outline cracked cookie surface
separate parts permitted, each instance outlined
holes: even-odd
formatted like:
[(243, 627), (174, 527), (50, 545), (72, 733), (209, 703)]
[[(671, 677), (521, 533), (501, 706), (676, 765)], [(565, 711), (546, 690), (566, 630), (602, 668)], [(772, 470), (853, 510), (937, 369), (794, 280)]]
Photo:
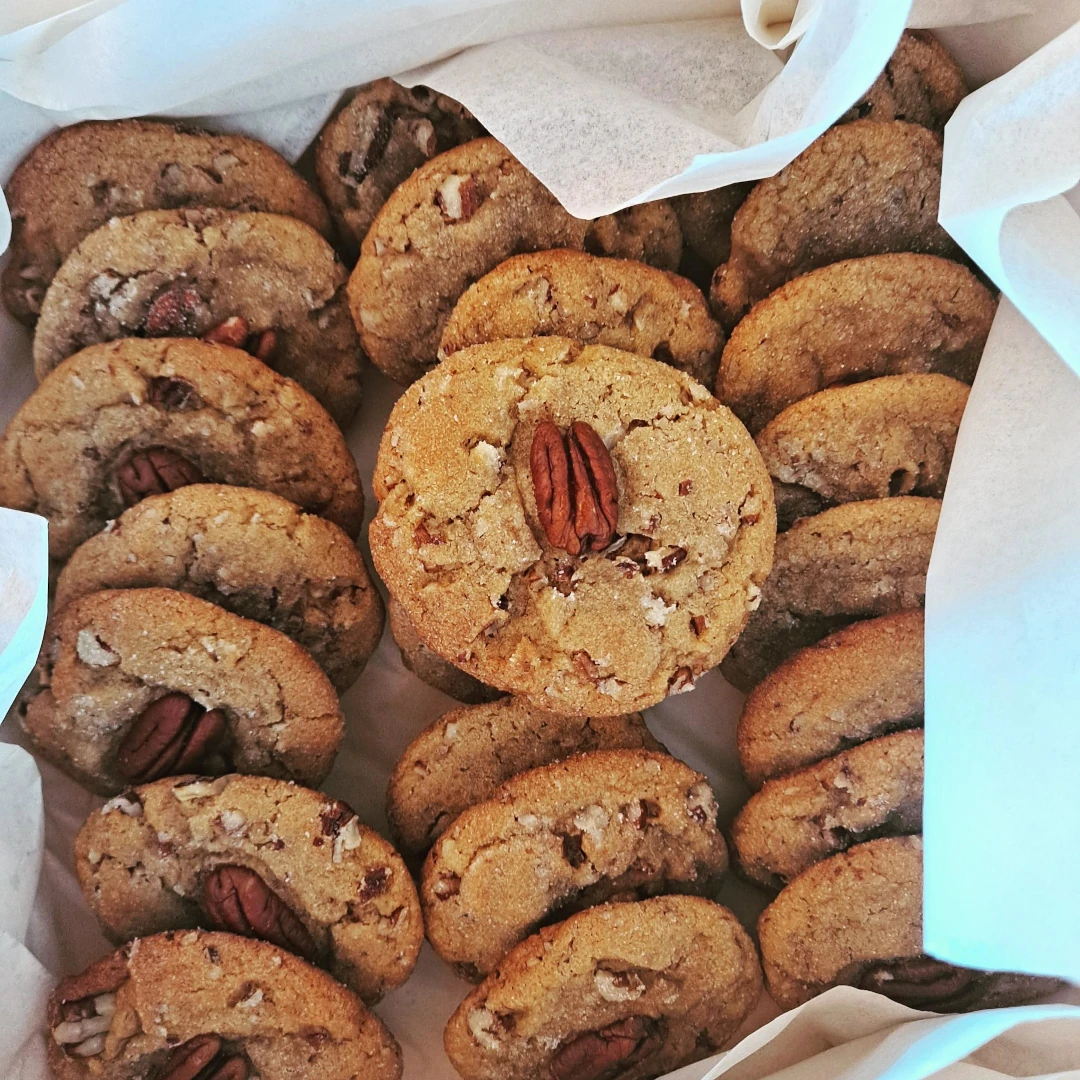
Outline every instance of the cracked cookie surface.
[[(22, 725), (37, 750), (93, 792), (113, 796), (129, 784), (157, 777), (132, 775), (121, 753), (130, 746), (135, 726), (158, 701), (170, 695), (187, 696), (196, 708), (223, 716), (224, 733), (197, 764), (198, 772), (241, 772), (280, 777), (316, 786), (328, 773), (343, 736), (344, 723), (337, 696), (324, 673), (306, 651), (279, 632), (179, 591), (156, 589), (106, 590), (78, 599), (53, 616), (36, 670), (37, 694), (27, 702)], [(156, 735), (167, 731), (161, 723), (132, 749), (153, 750)]]
[[(359, 532), (363, 516), (363, 494), (356, 465), (337, 426), (310, 394), (241, 350), (187, 339), (127, 339), (90, 347), (69, 358), (47, 376), (11, 420), (0, 444), (0, 504), (48, 517), (51, 556), (60, 560), (122, 513), (141, 491), (118, 479), (136, 456), (162, 447), (194, 467), (198, 480), (265, 489), (338, 524), (353, 537)], [(161, 493), (181, 485), (159, 478), (158, 484), (142, 484), (142, 494)]]
[(464, 810), (433, 845), (423, 866), (420, 891), (427, 935), (434, 949), (463, 976), (476, 979), (492, 971), (506, 953), (545, 920), (607, 900), (669, 892), (709, 893), (727, 868), (727, 849), (716, 824), (717, 804), (705, 777), (666, 754), (643, 750), (606, 750), (587, 753), (522, 773), (503, 784), (490, 799)]
[(238, 1057), (244, 1065), (224, 1074), (231, 1080), (288, 1080), (300, 1076), (316, 1080), (399, 1080), (402, 1072), (401, 1049), (384, 1024), (349, 991), (329, 975), (270, 943), (223, 933), (186, 930), (160, 934), (138, 940), (97, 961), (82, 972), (61, 980), (50, 996), (47, 1009), (49, 1067), (56, 1080), (126, 1080), (138, 1076), (170, 1076), (178, 1061), (199, 1046), (208, 1065), (219, 1067)]
[(671, 271), (678, 267), (682, 236), (674, 213), (666, 202), (646, 203), (591, 221), (571, 217), (548, 190), (495, 139), (477, 139), (450, 150), (425, 163), (392, 193), (370, 227), (348, 285), (350, 309), (367, 355), (383, 372), (400, 383), (410, 384), (435, 365), (441, 334), (450, 312), (467, 288), (510, 256), (531, 251), (564, 248), (644, 261)]
[[(719, 663), (755, 606), (771, 562), (775, 523), (770, 483), (756, 448), (741, 424), (694, 380), (658, 362), (599, 346), (585, 347), (556, 337), (478, 345), (455, 354), (399, 398), (383, 436), (373, 484), (382, 503), (369, 531), (375, 566), (427, 645), (486, 683), (519, 694), (541, 710), (608, 716), (647, 707), (671, 693), (689, 689), (695, 677)], [(604, 480), (612, 541), (603, 551), (591, 546), (575, 555), (552, 542), (538, 512), (531, 460), (539, 431), (562, 431), (576, 424), (590, 426), (597, 440), (591, 453), (609, 458), (614, 481)]]
[(137, 119), (104, 122), (90, 121), (58, 129), (41, 141), (19, 165), (4, 188), (12, 218), (12, 252), (0, 284), (5, 304), (15, 317), (30, 325), (36, 318), (47, 287), (64, 259), (87, 235), (113, 218), (148, 210), (198, 206), (284, 214), (305, 222), (328, 238), (331, 234), (330, 217), (320, 199), (277, 152), (259, 141), (239, 135), (212, 134), (180, 125)]
[(633, 903), (612, 903), (582, 912), (557, 925), (545, 928), (516, 947), (484, 983), (472, 991), (451, 1017), (444, 1035), (445, 1050), (464, 1080), (529, 1080), (541, 1076), (567, 1080), (599, 1080), (616, 1075), (622, 1080), (646, 1080), (717, 1052), (727, 1043), (761, 996), (761, 969), (752, 941), (729, 910), (700, 897), (666, 896)]
[(284, 946), (333, 973), (369, 1004), (409, 978), (424, 936), (416, 889), (401, 858), (388, 842), (362, 824), (347, 805), (314, 791), (281, 780), (235, 775), (214, 778), (190, 776), (168, 778), (129, 790), (90, 815), (75, 840), (75, 868), (87, 903), (112, 941), (123, 941), (167, 930), (195, 927), (216, 921), (207, 901), (215, 871), (238, 866), (250, 871), (304, 925), (301, 933), (289, 925), (288, 915), (265, 920), (271, 906), (261, 894), (242, 904), (247, 919), (227, 918), (216, 929), (238, 932), (250, 920), (250, 934)]
[(354, 543), (338, 526), (268, 492), (222, 485), (196, 484), (142, 500), (77, 549), (60, 572), (53, 601), (57, 610), (75, 598), (103, 589), (161, 587), (182, 590), (285, 633), (312, 654), (339, 690), (352, 684), (379, 643), (385, 619), (382, 600)]
[(278, 372), (299, 382), (343, 427), (353, 419), (361, 401), (361, 348), (343, 295), (347, 274), (330, 245), (306, 224), (282, 215), (241, 213), (224, 210), (187, 209), (172, 211), (150, 211), (111, 221), (85, 238), (60, 267), (43, 301), (33, 343), (35, 370), (40, 381), (62, 360), (88, 345), (126, 337), (198, 337), (225, 332), (236, 337), (212, 338), (234, 346), (250, 341), (250, 349)]

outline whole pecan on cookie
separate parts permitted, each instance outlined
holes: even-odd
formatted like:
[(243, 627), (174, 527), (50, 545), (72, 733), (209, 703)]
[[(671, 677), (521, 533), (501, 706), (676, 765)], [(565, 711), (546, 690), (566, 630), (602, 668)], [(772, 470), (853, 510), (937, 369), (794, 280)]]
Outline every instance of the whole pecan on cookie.
[(579, 421), (574, 422), (565, 437), (553, 422), (544, 421), (537, 425), (530, 452), (530, 467), (538, 516), (549, 543), (575, 556), (586, 550), (601, 551), (610, 545), (614, 537), (618, 519), (618, 486), (611, 455), (601, 438), (589, 424)]
[(562, 1046), (551, 1060), (549, 1068), (555, 1080), (595, 1080), (613, 1075), (645, 1057), (659, 1047), (662, 1038), (658, 1021), (647, 1016), (633, 1016), (597, 1030), (584, 1032)]
[(161, 494), (189, 485), (204, 482), (203, 474), (195, 465), (171, 449), (164, 447), (153, 447), (137, 452), (118, 466), (115, 472), (115, 478), (125, 506), (133, 506), (150, 495)]
[(146, 783), (168, 775), (197, 771), (220, 745), (228, 728), (224, 714), (218, 709), (207, 711), (185, 694), (172, 692), (156, 700), (138, 717), (121, 742), (117, 754), (117, 772), (130, 783)]
[(213, 1034), (203, 1034), (190, 1039), (174, 1049), (167, 1060), (158, 1080), (247, 1080), (250, 1074), (247, 1062), (243, 1056), (229, 1054), (220, 1036)]
[(315, 942), (301, 920), (270, 888), (254, 870), (240, 865), (223, 865), (216, 868), (206, 879), (203, 890), (203, 906), (210, 921), (217, 928), (245, 936), (263, 939), (310, 960), (317, 954)]

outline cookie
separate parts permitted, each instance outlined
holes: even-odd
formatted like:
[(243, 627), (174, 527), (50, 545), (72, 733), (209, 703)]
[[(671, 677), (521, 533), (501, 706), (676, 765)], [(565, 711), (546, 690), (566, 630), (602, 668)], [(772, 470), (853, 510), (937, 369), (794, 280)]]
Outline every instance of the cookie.
[(756, 790), (770, 778), (802, 768), (865, 741), (923, 724), (924, 701), (923, 612), (920, 608), (856, 622), (791, 655), (755, 687), (747, 697), (738, 726), (739, 757), (749, 785)]
[(710, 293), (713, 311), (726, 329), (731, 329), (750, 307), (786, 281), (816, 268), (843, 259), (897, 251), (910, 251), (957, 258), (961, 251), (937, 221), (942, 153), (940, 139), (924, 127), (899, 121), (883, 123), (861, 120), (829, 129), (777, 175), (759, 182), (736, 214), (732, 226), (731, 257), (715, 273)]
[(334, 688), (312, 658), (285, 635), (182, 592), (156, 588), (103, 591), (78, 599), (53, 616), (36, 670), (37, 692), (26, 704), (22, 724), (36, 750), (93, 792), (113, 796), (129, 785), (194, 771), (217, 774), (233, 771), (278, 777), (317, 786), (329, 772), (343, 735), (344, 723)]
[(908, 835), (922, 832), (923, 762), (923, 731), (909, 730), (873, 739), (804, 769), (771, 779), (747, 802), (731, 826), (731, 840), (737, 852), (739, 870), (753, 882), (777, 889), (820, 860), (859, 843), (884, 836)]
[(811, 867), (789, 884), (760, 916), (758, 930), (768, 993), (782, 1009), (794, 1008), (834, 985), (851, 985), (876, 992), (913, 1008), (949, 1013), (1027, 1003), (1060, 987), (1058, 980), (1015, 974), (988, 972), (956, 967), (926, 956), (922, 951), (922, 837), (882, 838), (861, 844)]
[(314, 157), (317, 184), (332, 213), (343, 245), (354, 260), (375, 216), (393, 190), (431, 157), (484, 134), (484, 129), (461, 104), (424, 86), (407, 88), (386, 77), (360, 87), (344, 107), (326, 123), (316, 143)]
[(408, 385), (435, 365), (442, 331), (450, 312), (468, 287), (512, 255), (555, 248), (586, 250), (596, 254), (639, 259), (671, 271), (678, 267), (682, 239), (677, 220), (668, 203), (650, 203), (591, 221), (571, 217), (548, 190), (495, 139), (477, 139), (440, 154), (419, 168), (390, 195), (369, 229), (348, 286), (350, 308), (366, 352), (375, 365), (394, 380)]
[(715, 268), (728, 259), (731, 247), (731, 227), (734, 216), (755, 184), (751, 181), (734, 184), (717, 189), (674, 197), (669, 200), (679, 222), (683, 238), (683, 271), (695, 281), (702, 277), (706, 286)]
[(638, 749), (593, 751), (523, 773), (502, 784), (490, 799), (464, 810), (433, 845), (423, 866), (420, 891), (427, 936), (435, 951), (466, 977), (478, 979), (493, 970), (503, 956), (545, 919), (614, 898), (624, 899), (670, 891), (708, 894), (727, 867), (727, 849), (716, 824), (717, 804), (705, 777), (663, 753)]
[(883, 121), (901, 120), (917, 124), (940, 132), (967, 92), (962, 72), (955, 61), (933, 35), (926, 31), (904, 30), (897, 47), (882, 73), (863, 97), (839, 119), (841, 123), (856, 119)]
[(149, 211), (113, 221), (86, 237), (68, 256), (54, 278), (42, 304), (33, 343), (35, 370), (40, 381), (67, 356), (89, 345), (126, 337), (207, 337), (222, 344), (244, 347), (282, 374), (299, 382), (343, 427), (351, 421), (360, 405), (362, 353), (343, 294), (347, 274), (329, 244), (310, 226), (286, 216), (216, 210)]
[(348, 805), (283, 780), (234, 775), (215, 778), (188, 776), (167, 778), (129, 790), (90, 815), (75, 840), (75, 868), (86, 901), (109, 938), (118, 942), (167, 930), (203, 926), (267, 940), (329, 970), (369, 1004), (405, 981), (413, 969), (424, 935), (417, 893), (403, 861), (390, 844), (360, 822)]
[(206, 481), (267, 490), (341, 526), (351, 536), (357, 536), (363, 520), (363, 495), (357, 467), (338, 428), (310, 394), (239, 349), (184, 339), (127, 339), (84, 349), (52, 371), (12, 418), (0, 444), (0, 504), (48, 517), (50, 554), (60, 560), (143, 497)]
[(185, 591), (287, 634), (310, 653), (340, 691), (352, 684), (377, 646), (383, 630), (384, 606), (353, 541), (337, 526), (265, 491), (221, 485), (195, 484), (142, 500), (75, 550), (57, 580), (54, 602), (58, 608), (77, 598), (102, 589), (164, 587)]
[(760, 595), (762, 600), (721, 666), (725, 678), (740, 690), (749, 690), (793, 652), (856, 620), (923, 606), (926, 574), (940, 509), (938, 500), (905, 496), (846, 504), (800, 520), (777, 538), (774, 568)]
[(400, 605), (391, 596), (387, 606), (390, 632), (398, 648), (404, 666), (426, 684), (465, 704), (480, 704), (497, 700), (504, 696), (504, 692), (484, 684), (429, 649), (423, 642)]
[(564, 922), (544, 928), (516, 947), (484, 983), (472, 991), (451, 1017), (443, 1037), (447, 1054), (463, 1080), (532, 1080), (541, 1076), (568, 1080), (646, 1080), (715, 1053), (727, 1043), (761, 996), (761, 969), (753, 944), (730, 910), (697, 896), (664, 896), (633, 903), (607, 904), (575, 915)]
[(350, 992), (329, 975), (272, 944), (230, 934), (189, 930), (160, 934), (133, 942), (58, 983), (47, 1002), (48, 1062), (55, 1080), (124, 1080), (152, 1075), (157, 1080), (284, 1080), (302, 1075), (310, 1080), (399, 1080), (403, 1071), (400, 1047), (381, 1021)]
[(443, 331), (439, 352), (440, 359), (471, 345), (502, 339), (557, 335), (588, 344), (600, 344), (663, 361), (712, 387), (724, 338), (699, 289), (686, 279), (635, 261), (592, 256), (584, 252), (563, 249), (510, 257), (467, 289), (456, 304)]
[[(770, 483), (755, 446), (740, 423), (694, 380), (664, 364), (601, 346), (582, 346), (558, 337), (488, 343), (457, 352), (404, 394), (395, 405), (382, 440), (373, 483), (381, 505), (369, 532), (375, 567), (427, 646), (489, 685), (521, 695), (536, 709), (596, 717), (640, 710), (691, 686), (695, 677), (718, 663), (746, 621), (770, 565), (775, 526)], [(570, 488), (569, 454), (575, 455), (574, 488)]]
[(11, 256), (0, 280), (0, 292), (9, 311), (22, 322), (32, 326), (50, 281), (66, 257), (85, 237), (112, 218), (147, 210), (199, 206), (270, 212), (296, 217), (329, 238), (332, 226), (325, 205), (280, 155), (259, 141), (239, 135), (216, 135), (178, 124), (132, 119), (106, 122), (91, 121), (57, 129), (39, 143), (19, 165), (4, 188), (12, 218)]
[(449, 710), (420, 733), (404, 751), (389, 781), (386, 800), (388, 822), (399, 848), (408, 856), (423, 855), (462, 810), (493, 797), (498, 787), (517, 774), (579, 753), (603, 749), (642, 748), (661, 752), (663, 748), (651, 735), (640, 714), (610, 717), (568, 717), (537, 710), (510, 696), (497, 702)]
[(937, 373), (885, 376), (860, 383), (823, 390), (788, 407), (764, 427), (755, 440), (774, 482), (779, 529), (787, 529), (796, 520), (844, 502), (908, 495), (942, 498), (961, 419), (969, 392), (966, 384)]

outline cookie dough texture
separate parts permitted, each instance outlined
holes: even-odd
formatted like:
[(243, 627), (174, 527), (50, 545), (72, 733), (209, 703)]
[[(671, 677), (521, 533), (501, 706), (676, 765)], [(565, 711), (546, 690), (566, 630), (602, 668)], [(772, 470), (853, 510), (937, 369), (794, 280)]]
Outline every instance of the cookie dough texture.
[(724, 350), (716, 386), (717, 395), (756, 434), (785, 408), (831, 385), (890, 375), (937, 373), (971, 384), (996, 310), (996, 300), (964, 265), (929, 255), (894, 253), (841, 261), (797, 277), (763, 299), (736, 325)]
[(239, 213), (225, 210), (150, 211), (111, 221), (82, 241), (59, 269), (43, 302), (34, 338), (34, 365), (39, 381), (63, 359), (89, 345), (128, 336), (203, 336), (232, 317), (243, 317), (252, 335), (272, 330), (276, 343), (266, 362), (310, 392), (342, 426), (353, 419), (361, 401), (361, 348), (346, 305), (344, 290), (347, 274), (330, 245), (307, 224), (279, 215)]
[[(269, 943), (222, 933), (189, 930), (164, 933), (138, 940), (93, 964), (83, 972), (60, 981), (49, 999), (47, 1021), (52, 1037), (48, 1039), (49, 1066), (56, 1080), (123, 1080), (152, 1074), (177, 1046), (205, 1033), (220, 1036), (228, 1054), (245, 1057), (250, 1064), (249, 1074), (265, 1080), (288, 1080), (302, 1075), (313, 1080), (398, 1080), (402, 1073), (401, 1050), (389, 1030), (352, 993), (327, 974)], [(64, 1037), (65, 1006), (104, 993), (113, 995), (100, 1003), (112, 1010), (100, 1051), (85, 1054), (86, 1044), (57, 1042), (57, 1028)]]
[(511, 257), (468, 288), (456, 304), (443, 331), (439, 353), (440, 359), (468, 346), (501, 339), (557, 335), (588, 344), (602, 344), (666, 362), (712, 387), (724, 338), (699, 289), (686, 279), (633, 260), (603, 258), (565, 249)]
[[(740, 423), (694, 380), (658, 362), (599, 346), (583, 347), (564, 339), (542, 338), (477, 346), (455, 354), (399, 398), (382, 439), (373, 485), (382, 505), (369, 530), (374, 565), (426, 644), (487, 684), (521, 695), (539, 709), (593, 716), (621, 714), (654, 704), (718, 663), (744, 624), (770, 566), (775, 529), (771, 487), (756, 448)], [(618, 483), (618, 548), (574, 558), (550, 544), (538, 520), (528, 458), (535, 431), (540, 421), (551, 421), (563, 431), (576, 421), (589, 423), (609, 448)]]
[(256, 872), (268, 888), (301, 920), (316, 945), (314, 959), (370, 1004), (409, 978), (424, 936), (417, 893), (403, 861), (390, 844), (360, 822), (351, 808), (318, 792), (276, 779), (234, 775), (212, 779), (192, 776), (172, 777), (132, 789), (91, 814), (75, 840), (75, 865), (84, 897), (108, 936), (116, 942), (163, 931), (206, 925), (201, 899), (206, 878), (219, 866), (241, 866)]
[(865, 741), (922, 724), (924, 704), (924, 649), (922, 609), (915, 609), (856, 622), (793, 654), (760, 682), (748, 695), (738, 726), (738, 753), (749, 785), (757, 791), (767, 779), (799, 769)]
[(756, 441), (774, 483), (779, 527), (784, 530), (795, 520), (841, 503), (906, 495), (942, 498), (969, 387), (944, 375), (910, 375), (886, 376), (861, 383), (824, 390), (788, 407), (758, 434)]
[(714, 312), (725, 328), (730, 329), (752, 305), (785, 282), (815, 268), (843, 259), (904, 250), (949, 257), (958, 256), (960, 250), (937, 222), (942, 152), (939, 138), (924, 127), (899, 121), (883, 123), (860, 119), (828, 130), (775, 176), (759, 182), (733, 219), (731, 257), (714, 275), (710, 296)]
[(434, 844), (423, 866), (420, 891), (427, 935), (434, 949), (465, 977), (476, 978), (489, 974), (509, 950), (552, 914), (613, 899), (667, 892), (709, 893), (727, 867), (727, 850), (716, 824), (717, 804), (705, 778), (674, 758), (646, 750), (608, 750), (583, 754), (518, 775), (499, 788), (491, 799), (463, 811)]
[(792, 653), (853, 621), (923, 606), (926, 574), (940, 509), (938, 500), (908, 496), (845, 504), (798, 521), (777, 539), (774, 568), (762, 591), (761, 602), (721, 666), (726, 679), (741, 690), (749, 690)]
[(329, 238), (332, 226), (325, 206), (279, 154), (256, 140), (236, 135), (215, 135), (176, 124), (133, 119), (107, 122), (90, 121), (62, 128), (45, 137), (19, 165), (4, 188), (12, 218), (11, 255), (0, 282), (4, 302), (14, 316), (29, 325), (35, 321), (49, 283), (65, 258), (86, 236), (113, 218), (148, 210), (198, 206), (269, 212), (293, 216)]
[(665, 896), (634, 903), (609, 904), (580, 913), (555, 926), (544, 928), (515, 948), (484, 983), (472, 991), (449, 1020), (444, 1038), (447, 1053), (463, 1080), (531, 1080), (535, 1077), (605, 1077), (617, 1074), (602, 1065), (621, 1053), (616, 1069), (620, 1080), (646, 1080), (707, 1056), (724, 1047), (760, 996), (761, 972), (753, 943), (729, 910), (700, 897)]
[(126, 508), (114, 472), (130, 454), (152, 447), (168, 447), (198, 467), (206, 481), (268, 490), (341, 526), (351, 537), (358, 534), (363, 519), (363, 495), (357, 468), (339, 429), (309, 393), (241, 350), (185, 339), (127, 339), (86, 348), (53, 370), (16, 413), (0, 442), (0, 504), (48, 517), (51, 556), (62, 560)]
[(344, 721), (334, 689), (310, 655), (282, 634), (185, 593), (156, 589), (102, 591), (75, 601), (53, 617), (37, 667), (38, 692), (27, 704), (22, 724), (35, 749), (89, 789), (101, 795), (114, 795), (126, 786), (116, 769), (115, 752), (134, 722), (151, 703), (171, 692), (182, 692), (208, 710), (222, 709), (228, 722), (230, 764), (235, 771), (292, 779), (317, 786), (329, 771), (343, 735)]
[(187, 592), (283, 632), (311, 653), (339, 690), (352, 684), (379, 643), (384, 622), (384, 606), (353, 541), (338, 526), (266, 491), (201, 483), (142, 500), (77, 549), (60, 573), (53, 602), (58, 609), (78, 597), (103, 589), (165, 587)]
[(464, 809), (493, 797), (498, 787), (517, 774), (578, 753), (603, 749), (663, 749), (651, 735), (640, 714), (609, 717), (569, 717), (537, 710), (510, 696), (494, 703), (453, 709), (438, 718), (409, 744), (391, 776), (387, 793), (387, 815), (394, 837), (405, 855), (422, 855)]
[(409, 384), (435, 365), (442, 331), (451, 310), (470, 285), (512, 255), (555, 248), (586, 250), (596, 254), (641, 260), (668, 270), (678, 269), (682, 238), (676, 216), (667, 202), (643, 204), (591, 221), (571, 217), (552, 194), (495, 139), (483, 138), (466, 143), (428, 161), (394, 191), (379, 212), (361, 246), (361, 255), (348, 284), (349, 304), (366, 353), (382, 371), (398, 382)]
[(422, 86), (406, 88), (386, 77), (360, 87), (351, 98), (326, 124), (315, 146), (314, 162), (317, 182), (335, 220), (342, 243), (354, 260), (375, 216), (395, 188), (431, 157), (484, 134), (483, 128), (460, 103)]

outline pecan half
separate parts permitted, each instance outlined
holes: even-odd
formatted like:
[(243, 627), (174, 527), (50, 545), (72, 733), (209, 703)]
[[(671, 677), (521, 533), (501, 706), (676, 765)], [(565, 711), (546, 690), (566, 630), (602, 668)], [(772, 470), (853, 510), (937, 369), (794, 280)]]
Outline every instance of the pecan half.
[(663, 1043), (659, 1022), (647, 1016), (632, 1016), (600, 1029), (583, 1033), (562, 1046), (550, 1061), (549, 1068), (554, 1080), (605, 1080), (618, 1074), (655, 1051)]
[(253, 869), (237, 865), (223, 865), (216, 868), (206, 879), (203, 890), (203, 906), (210, 921), (216, 928), (249, 937), (258, 937), (312, 961), (318, 952), (313, 938), (297, 915), (276, 895)]
[(148, 496), (172, 491), (184, 486), (203, 482), (204, 478), (200, 470), (192, 463), (174, 451), (164, 447), (152, 447), (136, 453), (116, 468), (115, 477), (124, 505), (130, 508)]
[(194, 336), (198, 334), (200, 324), (204, 325), (210, 311), (197, 289), (182, 282), (174, 282), (161, 291), (150, 304), (144, 324), (145, 333), (149, 336)]
[(246, 1059), (239, 1055), (230, 1055), (224, 1048), (223, 1040), (216, 1034), (203, 1034), (195, 1037), (175, 1048), (167, 1060), (158, 1080), (247, 1080), (250, 1074)]
[(207, 711), (183, 693), (172, 692), (156, 700), (141, 714), (121, 741), (117, 756), (117, 772), (130, 783), (146, 783), (168, 775), (199, 771), (205, 760), (223, 741), (227, 728), (224, 714), (218, 709)]
[(961, 1003), (977, 973), (924, 956), (881, 960), (866, 969), (856, 983), (858, 987), (879, 993), (897, 1002), (916, 1008), (928, 1008), (940, 1011), (945, 1008), (956, 1007)]
[(601, 551), (610, 545), (614, 537), (618, 518), (618, 486), (611, 456), (601, 438), (590, 425), (579, 421), (573, 423), (565, 438), (553, 422), (544, 421), (537, 425), (530, 452), (530, 468), (539, 520), (551, 545), (576, 556), (586, 549)]

